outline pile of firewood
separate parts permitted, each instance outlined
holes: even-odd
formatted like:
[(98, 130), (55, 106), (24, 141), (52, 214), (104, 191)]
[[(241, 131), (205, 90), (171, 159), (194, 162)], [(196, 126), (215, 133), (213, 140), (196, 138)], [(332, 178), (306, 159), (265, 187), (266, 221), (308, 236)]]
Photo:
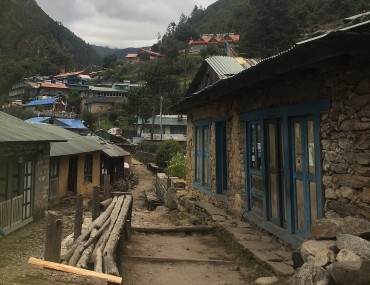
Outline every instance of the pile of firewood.
[(132, 195), (123, 195), (106, 200), (101, 203), (103, 209), (105, 209), (89, 226), (87, 230), (78, 237), (74, 242), (72, 246), (62, 259), (64, 264), (85, 269), (89, 269), (93, 267), (94, 271), (112, 275), (119, 276), (119, 271), (116, 262), (116, 249), (120, 238), (123, 234), (127, 239), (131, 220), (132, 202)]

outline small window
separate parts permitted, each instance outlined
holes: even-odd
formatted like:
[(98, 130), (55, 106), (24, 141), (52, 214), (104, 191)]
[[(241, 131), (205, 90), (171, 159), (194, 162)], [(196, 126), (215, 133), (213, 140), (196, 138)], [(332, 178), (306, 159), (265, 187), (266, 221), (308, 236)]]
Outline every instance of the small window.
[(50, 160), (50, 178), (58, 178), (59, 176), (59, 157), (52, 157)]
[(85, 160), (84, 171), (85, 182), (92, 182), (92, 173), (93, 159), (93, 155), (91, 154), (89, 154), (85, 156)]

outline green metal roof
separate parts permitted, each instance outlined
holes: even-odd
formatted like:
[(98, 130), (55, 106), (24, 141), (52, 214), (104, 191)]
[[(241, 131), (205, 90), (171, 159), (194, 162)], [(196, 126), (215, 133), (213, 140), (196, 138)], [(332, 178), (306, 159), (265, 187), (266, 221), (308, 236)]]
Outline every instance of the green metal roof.
[(61, 127), (47, 124), (32, 124), (37, 128), (44, 131), (49, 131), (54, 133), (68, 141), (62, 142), (52, 142), (51, 144), (50, 157), (60, 156), (71, 155), (83, 153), (87, 153), (101, 150), (105, 147), (98, 142), (91, 140), (86, 137), (73, 132), (67, 130)]
[(213, 56), (206, 59), (205, 60), (216, 73), (219, 77), (221, 79), (223, 79), (234, 75), (244, 70), (243, 66), (242, 66), (237, 62), (235, 58), (231, 57), (223, 56)]
[(0, 142), (61, 142), (66, 140), (66, 139), (53, 132), (47, 131), (49, 130), (40, 129), (29, 123), (10, 115), (0, 111)]

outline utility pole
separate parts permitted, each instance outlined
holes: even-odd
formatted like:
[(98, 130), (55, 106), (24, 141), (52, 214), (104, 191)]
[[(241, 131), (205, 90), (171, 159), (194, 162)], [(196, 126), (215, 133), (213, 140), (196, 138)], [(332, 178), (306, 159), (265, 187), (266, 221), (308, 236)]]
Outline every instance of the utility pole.
[(162, 142), (163, 135), (162, 120), (162, 110), (163, 96), (160, 96), (160, 139)]

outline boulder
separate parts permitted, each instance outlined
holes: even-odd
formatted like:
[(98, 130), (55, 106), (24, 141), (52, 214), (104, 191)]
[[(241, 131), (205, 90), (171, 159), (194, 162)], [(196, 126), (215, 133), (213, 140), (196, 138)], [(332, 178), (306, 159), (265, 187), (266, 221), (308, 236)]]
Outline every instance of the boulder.
[(279, 280), (277, 277), (273, 276), (274, 277), (261, 277), (255, 280), (255, 284), (260, 285), (271, 285), (276, 284), (280, 281)]
[(331, 278), (329, 273), (326, 270), (319, 266), (317, 266), (309, 262), (303, 265), (294, 276), (290, 278), (287, 282), (287, 284), (292, 285), (302, 284), (307, 285), (325, 285), (329, 284)]
[(304, 263), (304, 261), (301, 254), (301, 248), (296, 248), (292, 253), (293, 269), (295, 270), (301, 267)]
[(166, 194), (165, 205), (167, 208), (172, 209), (177, 209), (177, 197), (176, 192), (177, 194), (177, 189), (173, 187), (169, 187)]
[(361, 261), (345, 261), (341, 262), (337, 262), (327, 267), (327, 270), (330, 274), (336, 283), (350, 285), (359, 285), (361, 284), (360, 277), (360, 273)]
[(344, 222), (342, 218), (332, 218), (330, 219), (319, 219), (314, 221), (312, 225), (311, 236), (312, 239), (333, 239), (339, 234), (337, 233), (341, 233), (341, 229)]
[(302, 258), (305, 262), (309, 261), (316, 265), (317, 266), (323, 266), (327, 264), (330, 260), (329, 259), (330, 254), (329, 253), (331, 247), (335, 246), (335, 241), (331, 240), (324, 240), (320, 241), (314, 240), (310, 240), (303, 242), (301, 245), (301, 252)]
[(338, 262), (349, 261), (361, 261), (361, 257), (347, 249), (341, 249), (338, 254), (337, 253), (336, 259)]
[(362, 262), (360, 269), (360, 279), (363, 285), (364, 284), (370, 284), (370, 260), (365, 260), (367, 261)]
[(370, 232), (370, 222), (363, 219), (356, 218), (354, 217), (348, 216), (343, 219), (342, 231), (340, 232), (344, 234), (349, 234), (357, 236), (360, 236), (366, 233)]
[(370, 259), (370, 242), (366, 240), (359, 237), (347, 234), (339, 234), (337, 237), (337, 247), (340, 249), (346, 249), (356, 254), (365, 259)]

